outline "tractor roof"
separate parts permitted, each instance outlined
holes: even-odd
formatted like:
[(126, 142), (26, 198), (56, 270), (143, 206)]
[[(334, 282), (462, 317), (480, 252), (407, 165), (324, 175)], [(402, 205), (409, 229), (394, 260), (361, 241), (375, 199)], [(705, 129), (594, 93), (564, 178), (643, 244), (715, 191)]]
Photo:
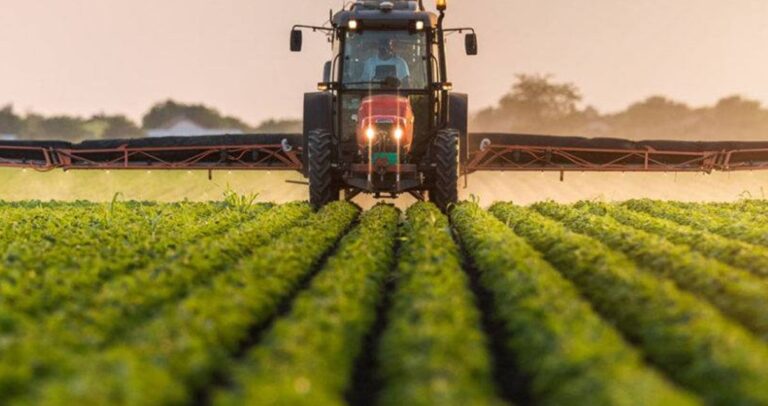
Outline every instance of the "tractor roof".
[(437, 16), (433, 13), (422, 10), (416, 1), (402, 0), (397, 1), (385, 0), (368, 0), (364, 1), (357, 1), (347, 10), (343, 10), (337, 13), (333, 18), (332, 22), (334, 26), (346, 26), (349, 20), (359, 20), (363, 25), (363, 27), (385, 29), (407, 27), (410, 22), (417, 21), (423, 21), (427, 26), (434, 27), (437, 25)]

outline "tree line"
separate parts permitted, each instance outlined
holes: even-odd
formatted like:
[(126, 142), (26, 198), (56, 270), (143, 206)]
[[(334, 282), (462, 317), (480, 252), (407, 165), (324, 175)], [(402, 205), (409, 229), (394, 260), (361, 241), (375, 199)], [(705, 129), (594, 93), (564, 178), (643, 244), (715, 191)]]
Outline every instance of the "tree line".
[[(533, 134), (576, 135), (591, 137), (611, 137), (631, 139), (726, 140), (768, 140), (768, 111), (760, 102), (736, 95), (723, 98), (712, 106), (692, 107), (664, 96), (653, 96), (632, 104), (621, 112), (603, 113), (591, 106), (584, 106), (582, 93), (576, 85), (556, 81), (549, 75), (517, 75), (510, 91), (500, 99), (496, 106), (488, 107), (473, 114), (470, 121), (470, 130), (474, 132), (507, 132)], [(300, 133), (303, 123), (298, 119), (269, 119), (253, 127), (239, 118), (225, 115), (213, 108), (200, 104), (185, 104), (169, 100), (153, 105), (138, 124), (125, 116), (99, 114), (88, 118), (68, 116), (55, 116), (47, 117), (33, 113), (19, 116), (10, 105), (0, 109), (0, 134), (14, 134), (23, 139), (59, 139), (73, 141), (87, 139), (131, 138), (145, 136), (147, 130), (162, 128), (174, 119), (185, 118), (206, 129), (235, 129), (250, 133)]]
[(473, 132), (508, 132), (532, 134), (575, 135), (591, 137), (614, 137), (634, 140), (651, 139), (695, 140), (768, 140), (768, 110), (758, 101), (735, 95), (722, 98), (712, 106), (692, 107), (664, 96), (653, 96), (632, 104), (625, 110), (613, 113), (602, 113), (592, 106), (582, 106), (583, 97), (579, 88), (571, 83), (560, 83), (545, 75), (518, 75), (510, 92), (501, 98), (497, 105), (480, 111), (473, 116), (470, 126)]
[(216, 129), (233, 129), (248, 133), (293, 133), (301, 131), (301, 121), (289, 119), (270, 119), (253, 126), (238, 118), (221, 114), (218, 110), (201, 104), (186, 104), (168, 100), (155, 105), (143, 116), (140, 124), (123, 115), (111, 115), (99, 114), (88, 117), (58, 115), (48, 117), (34, 113), (23, 115), (17, 114), (11, 104), (0, 109), (0, 134), (14, 135), (23, 140), (37, 140), (56, 139), (76, 142), (86, 139), (115, 139), (144, 137), (148, 130), (162, 128), (180, 118), (188, 119), (203, 128)]

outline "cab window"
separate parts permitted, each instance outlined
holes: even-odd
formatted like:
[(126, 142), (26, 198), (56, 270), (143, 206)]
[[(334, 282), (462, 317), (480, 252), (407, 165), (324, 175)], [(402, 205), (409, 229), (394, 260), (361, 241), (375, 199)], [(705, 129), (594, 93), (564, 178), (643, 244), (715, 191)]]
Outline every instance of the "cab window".
[(360, 32), (347, 32), (344, 53), (344, 69), (342, 77), (342, 81), (346, 89), (373, 89), (388, 88), (395, 84), (398, 89), (426, 89), (428, 85), (428, 43), (424, 32), (392, 31), (364, 31)]

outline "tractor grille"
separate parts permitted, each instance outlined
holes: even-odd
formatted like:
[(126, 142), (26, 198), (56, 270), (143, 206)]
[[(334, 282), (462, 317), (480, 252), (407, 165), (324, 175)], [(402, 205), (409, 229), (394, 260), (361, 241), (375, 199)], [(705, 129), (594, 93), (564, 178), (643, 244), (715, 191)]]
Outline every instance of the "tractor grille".
[(394, 151), (395, 147), (394, 141), (392, 140), (392, 136), (394, 128), (394, 123), (378, 123), (375, 125), (376, 131), (376, 138), (375, 142), (376, 146), (376, 150), (382, 152)]
[(384, 137), (388, 138), (391, 135), (394, 128), (394, 124), (390, 123), (377, 123), (376, 125), (377, 133), (378, 137), (382, 138)]

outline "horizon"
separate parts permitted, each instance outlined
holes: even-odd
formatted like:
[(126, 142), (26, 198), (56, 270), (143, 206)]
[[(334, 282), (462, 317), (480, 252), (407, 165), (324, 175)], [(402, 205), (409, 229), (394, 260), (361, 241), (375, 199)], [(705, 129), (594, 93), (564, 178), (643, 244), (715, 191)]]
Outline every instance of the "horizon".
[[(321, 24), (331, 6), (338, 9), (340, 2), (297, 1), (300, 7), (272, 10), (269, 20), (260, 20), (264, 8), (243, 0), (228, 0), (222, 7), (201, 1), (168, 0), (162, 4), (145, 0), (128, 3), (73, 0), (65, 4), (44, 0), (33, 3), (9, 0), (11, 11), (0, 17), (0, 49), (13, 64), (0, 65), (0, 105), (13, 104), (17, 112), (62, 115), (124, 114), (137, 122), (153, 103), (169, 99), (185, 103), (203, 103), (255, 125), (269, 118), (300, 118), (302, 93), (313, 90), (329, 51), (321, 35), (307, 34), (304, 54), (290, 54), (287, 44), (289, 27), (295, 23)], [(448, 24), (454, 26), (476, 26), (480, 40), (480, 57), (465, 57), (459, 40), (450, 42), (450, 73), (457, 90), (470, 93), (472, 112), (495, 105), (510, 88), (516, 73), (552, 74), (557, 82), (573, 82), (584, 94), (583, 106), (591, 105), (604, 113), (612, 113), (655, 94), (694, 106), (706, 106), (733, 94), (767, 103), (768, 82), (761, 77), (768, 68), (768, 59), (751, 48), (768, 38), (768, 28), (762, 23), (768, 15), (768, 4), (754, 0), (728, 2), (686, 0), (671, 5), (657, 0), (628, 4), (597, 0), (589, 8), (558, 0), (532, 5), (521, 1), (487, 0), (481, 8), (461, 0), (449, 1)], [(285, 94), (277, 99), (262, 96)], [(264, 63), (264, 56), (273, 58), (271, 63)]]

